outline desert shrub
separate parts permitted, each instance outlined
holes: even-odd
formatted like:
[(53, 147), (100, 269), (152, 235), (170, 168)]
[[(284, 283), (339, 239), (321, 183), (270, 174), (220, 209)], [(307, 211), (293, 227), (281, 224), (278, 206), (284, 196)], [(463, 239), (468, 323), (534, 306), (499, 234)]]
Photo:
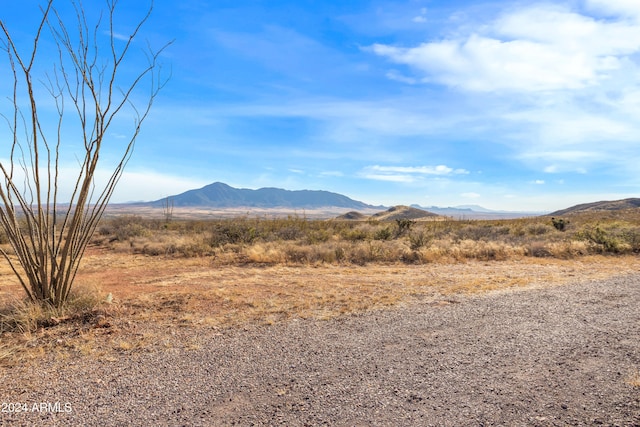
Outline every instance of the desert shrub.
[(134, 237), (138, 237), (148, 235), (150, 232), (144, 219), (140, 216), (128, 215), (124, 215), (112, 219), (107, 222), (103, 222), (101, 226), (98, 229), (98, 234), (104, 236), (109, 236), (111, 241), (125, 241)]
[[(168, 254), (168, 247), (158, 242), (148, 243), (143, 246), (140, 252), (146, 255), (156, 256), (161, 255)], [(176, 249), (173, 246), (172, 249)]]
[(627, 230), (625, 234), (626, 234), (626, 239), (630, 246), (632, 251), (636, 253), (640, 252), (640, 227), (634, 227)]
[(385, 228), (378, 229), (374, 234), (373, 238), (376, 240), (390, 240), (393, 234), (390, 228), (391, 227), (383, 227)]
[(336, 248), (335, 246), (334, 252), (335, 258), (337, 262), (343, 262), (346, 258), (346, 252), (343, 246), (337, 246)]
[(530, 224), (525, 228), (526, 234), (534, 236), (541, 236), (547, 234), (555, 228), (546, 224), (536, 223), (532, 223), (534, 224)]
[(561, 218), (551, 218), (552, 223), (554, 228), (558, 230), (559, 231), (565, 231), (566, 227), (569, 222)]
[(401, 260), (406, 263), (412, 264), (421, 263), (423, 260), (422, 256), (420, 252), (416, 250), (409, 250), (411, 251), (406, 251), (402, 253)]
[(274, 233), (277, 237), (277, 239), (290, 241), (295, 240), (303, 236), (304, 236), (304, 231), (298, 227), (294, 226), (290, 226), (288, 227), (284, 227), (280, 229), (275, 233)]
[(414, 231), (414, 232), (410, 233), (409, 238), (409, 242), (411, 250), (414, 251), (419, 249), (429, 244), (433, 237), (424, 230)]
[(397, 234), (396, 234), (398, 237), (403, 235), (409, 232), (415, 223), (415, 221), (409, 219), (403, 218), (401, 219), (396, 219), (397, 230)]
[(312, 245), (326, 242), (330, 240), (332, 236), (331, 230), (323, 229), (315, 229), (313, 230), (309, 230), (306, 236), (307, 243)]
[(552, 256), (552, 252), (546, 244), (545, 242), (537, 241), (532, 241), (525, 247), (525, 251), (527, 256), (538, 257), (548, 257)]
[(341, 238), (348, 241), (363, 241), (369, 239), (369, 234), (366, 229), (358, 228), (351, 229), (346, 229), (341, 232)]
[(209, 245), (213, 247), (219, 247), (228, 243), (235, 244), (240, 243), (251, 244), (258, 236), (257, 230), (249, 224), (243, 221), (230, 221), (228, 222), (222, 222), (215, 224), (211, 231), (209, 241)]
[(631, 251), (632, 249), (631, 245), (624, 240), (624, 233), (607, 231), (599, 226), (587, 226), (577, 234), (578, 238), (585, 240), (593, 245), (595, 250), (599, 252), (622, 253)]

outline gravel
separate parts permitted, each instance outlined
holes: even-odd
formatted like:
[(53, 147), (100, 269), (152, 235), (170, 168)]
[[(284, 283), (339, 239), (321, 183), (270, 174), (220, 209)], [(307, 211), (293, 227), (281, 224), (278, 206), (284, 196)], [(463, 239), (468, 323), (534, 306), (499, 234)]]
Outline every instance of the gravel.
[[(326, 321), (296, 320), (269, 326), (251, 326), (241, 329), (188, 331), (199, 344), (132, 354), (107, 360), (85, 357), (69, 360), (53, 360), (31, 368), (2, 371), (0, 390), (3, 403), (0, 424), (5, 425), (163, 426), (272, 425), (301, 426), (499, 426), (640, 426), (640, 387), (631, 383), (640, 380), (640, 273), (611, 280), (469, 296), (446, 301), (433, 301)], [(15, 409), (18, 401), (26, 411), (6, 413)]]

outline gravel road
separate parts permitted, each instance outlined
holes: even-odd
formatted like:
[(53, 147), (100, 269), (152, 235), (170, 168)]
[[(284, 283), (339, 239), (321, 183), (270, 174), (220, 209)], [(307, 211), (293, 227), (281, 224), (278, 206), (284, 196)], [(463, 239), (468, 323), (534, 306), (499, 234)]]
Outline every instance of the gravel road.
[[(299, 320), (273, 325), (214, 331), (197, 331), (199, 346), (143, 352), (104, 361), (87, 358), (45, 363), (26, 372), (8, 371), (2, 372), (0, 390), (4, 410), (10, 409), (8, 402), (24, 402), (28, 412), (0, 414), (1, 425), (50, 425), (119, 426), (127, 425), (214, 426), (238, 425), (337, 426), (589, 426), (593, 425), (640, 426), (640, 386), (631, 384), (640, 379), (640, 274), (610, 280), (494, 293), (468, 297), (456, 296), (454, 301), (432, 301), (328, 321)], [(42, 412), (32, 410), (41, 403), (46, 403)]]

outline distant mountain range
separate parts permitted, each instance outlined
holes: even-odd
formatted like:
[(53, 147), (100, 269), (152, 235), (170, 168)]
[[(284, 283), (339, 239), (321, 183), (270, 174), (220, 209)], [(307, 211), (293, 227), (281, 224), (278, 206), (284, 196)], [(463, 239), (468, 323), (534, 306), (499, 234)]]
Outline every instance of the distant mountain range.
[[(305, 209), (334, 208), (338, 210), (366, 211), (387, 209), (387, 206), (376, 206), (352, 199), (344, 195), (327, 191), (315, 190), (298, 190), (294, 191), (276, 188), (261, 188), (256, 190), (232, 187), (224, 183), (216, 182), (198, 189), (190, 190), (180, 194), (171, 196), (151, 202), (128, 204), (129, 206), (162, 207), (166, 206), (168, 201), (175, 208), (202, 208), (219, 209), (244, 208), (269, 209)], [(475, 205), (468, 205), (443, 208), (434, 206), (430, 207), (423, 207), (416, 204), (409, 206), (429, 214), (448, 216), (458, 219), (497, 219), (539, 215), (539, 213), (494, 211)], [(424, 216), (421, 214), (416, 217)]]
[[(256, 190), (239, 188), (235, 188), (220, 182), (216, 182), (198, 189), (190, 190), (183, 193), (151, 202), (131, 203), (113, 206), (114, 210), (138, 209), (142, 207), (163, 208), (169, 202), (171, 206), (178, 208), (188, 208), (213, 209), (222, 211), (243, 208), (291, 210), (304, 209), (325, 209), (324, 215), (330, 216), (331, 212), (344, 213), (344, 219), (361, 219), (369, 217), (373, 211), (387, 210), (374, 215), (375, 219), (409, 218), (416, 219), (436, 215), (446, 216), (456, 219), (505, 219), (544, 215), (544, 212), (522, 212), (490, 210), (477, 205), (464, 205), (452, 207), (425, 207), (418, 205), (389, 207), (371, 205), (334, 192), (315, 190), (300, 190), (294, 191), (276, 188), (261, 188)], [(558, 216), (590, 211), (607, 211), (640, 208), (640, 198), (629, 198), (624, 200), (594, 202), (582, 204), (548, 214)]]
[(630, 198), (626, 199), (611, 201), (601, 201), (576, 205), (566, 209), (556, 211), (550, 214), (550, 216), (558, 216), (591, 211), (612, 211), (629, 209), (640, 208), (640, 198)]
[(438, 207), (434, 206), (428, 207), (423, 207), (416, 204), (412, 204), (411, 207), (427, 211), (439, 215), (451, 217), (457, 219), (508, 219), (541, 215), (541, 212), (520, 212), (512, 211), (492, 210), (476, 205), (465, 205), (453, 207)]
[(201, 188), (187, 191), (177, 195), (146, 203), (147, 206), (162, 207), (169, 201), (175, 207), (194, 207), (227, 208), (245, 207), (260, 208), (289, 208), (294, 209), (331, 207), (358, 210), (379, 209), (385, 206), (374, 206), (355, 200), (343, 195), (326, 191), (308, 190), (300, 190), (294, 191), (275, 188), (261, 188), (256, 190), (235, 188), (223, 183), (217, 182)]

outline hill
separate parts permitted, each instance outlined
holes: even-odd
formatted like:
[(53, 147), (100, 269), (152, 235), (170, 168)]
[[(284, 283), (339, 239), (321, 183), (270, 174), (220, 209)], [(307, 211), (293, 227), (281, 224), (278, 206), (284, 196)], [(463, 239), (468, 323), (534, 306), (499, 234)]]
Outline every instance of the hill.
[(550, 216), (557, 216), (574, 214), (593, 211), (613, 211), (640, 208), (640, 198), (629, 198), (615, 201), (603, 201), (581, 204), (551, 213)]
[(384, 221), (391, 221), (401, 219), (408, 219), (412, 220), (417, 219), (421, 219), (439, 216), (430, 212), (412, 207), (400, 205), (392, 207), (385, 211), (377, 213), (371, 216), (372, 220), (373, 219)]
[(257, 208), (291, 208), (295, 209), (329, 207), (356, 209), (364, 209), (381, 208), (378, 206), (374, 206), (355, 200), (343, 195), (326, 191), (314, 190), (300, 190), (294, 191), (275, 188), (261, 188), (256, 190), (235, 188), (223, 183), (217, 182), (198, 189), (190, 190), (174, 196), (147, 203), (148, 206), (161, 207), (169, 201), (175, 207), (197, 207), (220, 208), (250, 207)]
[(355, 211), (350, 211), (337, 217), (336, 218), (336, 219), (341, 220), (365, 220), (369, 217), (368, 216), (359, 212)]

